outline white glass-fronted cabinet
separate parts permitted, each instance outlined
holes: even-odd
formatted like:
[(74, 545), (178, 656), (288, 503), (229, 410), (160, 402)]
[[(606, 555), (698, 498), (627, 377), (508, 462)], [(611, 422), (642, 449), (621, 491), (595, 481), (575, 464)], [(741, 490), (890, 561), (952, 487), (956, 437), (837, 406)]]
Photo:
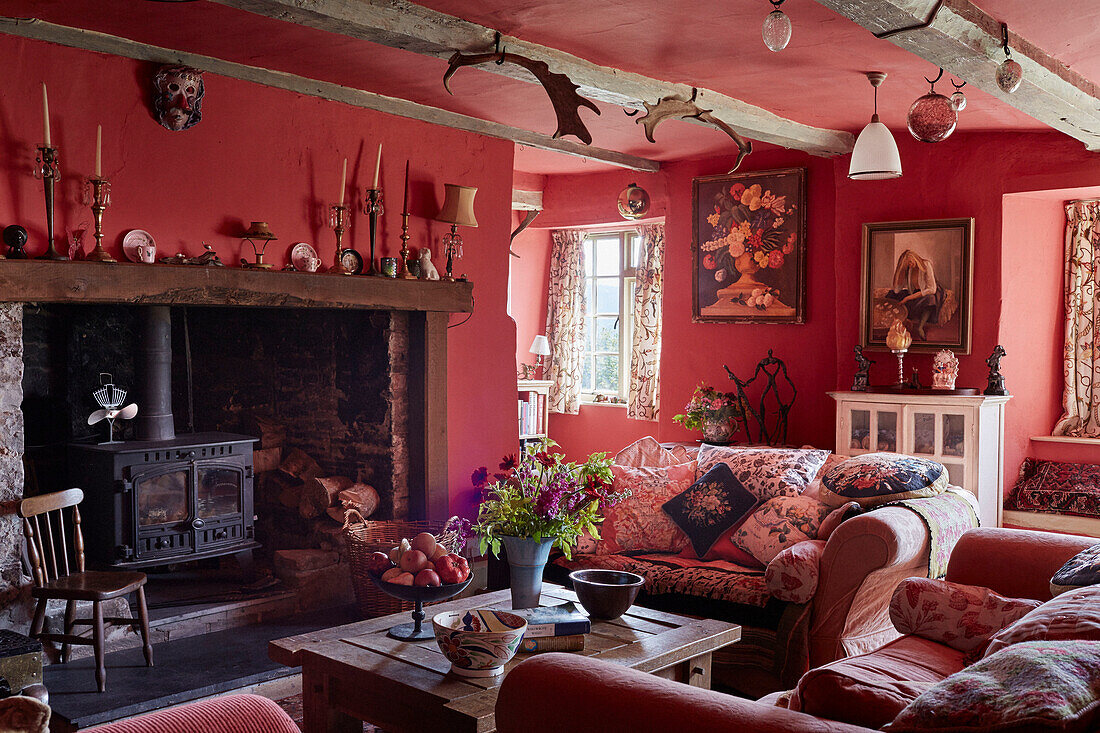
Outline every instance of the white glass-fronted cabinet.
[(948, 471), (950, 483), (967, 489), (978, 498), (982, 526), (1000, 526), (1003, 484), (1003, 445), (1004, 411), (1009, 396), (868, 393), (858, 392), (830, 392), (837, 403), (836, 452), (841, 455), (858, 455), (876, 451), (897, 452), (931, 459), (943, 464)]

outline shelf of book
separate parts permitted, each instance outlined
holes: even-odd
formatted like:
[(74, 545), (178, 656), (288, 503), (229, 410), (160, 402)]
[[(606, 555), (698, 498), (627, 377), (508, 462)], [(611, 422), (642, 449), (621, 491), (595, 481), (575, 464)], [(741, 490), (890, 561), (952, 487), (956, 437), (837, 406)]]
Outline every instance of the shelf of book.
[(551, 381), (547, 380), (518, 380), (518, 424), (521, 449), (529, 442), (543, 439), (548, 437), (548, 398)]

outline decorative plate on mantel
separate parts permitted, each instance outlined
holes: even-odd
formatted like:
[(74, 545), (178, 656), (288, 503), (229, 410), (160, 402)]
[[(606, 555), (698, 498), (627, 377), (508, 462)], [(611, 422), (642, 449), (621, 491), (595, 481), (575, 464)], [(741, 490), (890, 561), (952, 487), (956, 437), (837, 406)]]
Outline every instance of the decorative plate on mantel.
[(319, 262), (316, 250), (309, 244), (304, 242), (300, 242), (293, 245), (290, 251), (290, 261), (295, 270), (302, 272), (317, 272)]
[(151, 263), (155, 261), (156, 249), (156, 244), (151, 234), (144, 230), (135, 229), (126, 233), (123, 238), (123, 252), (130, 261), (137, 263)]
[(358, 275), (362, 273), (364, 266), (364, 261), (360, 253), (353, 249), (343, 249), (340, 255), (340, 261), (345, 271), (351, 274)]

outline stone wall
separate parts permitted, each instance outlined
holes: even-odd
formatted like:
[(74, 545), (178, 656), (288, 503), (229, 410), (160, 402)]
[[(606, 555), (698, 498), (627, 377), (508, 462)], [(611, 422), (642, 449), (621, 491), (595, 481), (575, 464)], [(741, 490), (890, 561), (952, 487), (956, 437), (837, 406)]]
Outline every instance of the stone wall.
[(21, 304), (0, 304), (0, 511), (0, 612), (0, 627), (25, 631), (30, 619), (31, 605), (29, 593), (29, 578), (23, 576), (20, 564), (22, 542), (21, 525), (16, 514), (18, 500), (22, 499), (24, 480), (22, 458), (24, 447), (24, 428), (22, 410), (23, 347), (22, 340), (23, 308)]

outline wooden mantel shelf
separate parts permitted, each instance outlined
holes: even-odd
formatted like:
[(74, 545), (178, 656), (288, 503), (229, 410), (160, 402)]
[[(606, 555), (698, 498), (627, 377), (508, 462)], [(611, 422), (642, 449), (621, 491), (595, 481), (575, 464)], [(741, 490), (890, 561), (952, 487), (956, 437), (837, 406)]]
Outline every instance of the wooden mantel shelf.
[(26, 260), (0, 260), (0, 302), (115, 303), (168, 305), (333, 308), (449, 312), (471, 312), (473, 307), (471, 283), (392, 279), (382, 277), (348, 276), (207, 266)]

